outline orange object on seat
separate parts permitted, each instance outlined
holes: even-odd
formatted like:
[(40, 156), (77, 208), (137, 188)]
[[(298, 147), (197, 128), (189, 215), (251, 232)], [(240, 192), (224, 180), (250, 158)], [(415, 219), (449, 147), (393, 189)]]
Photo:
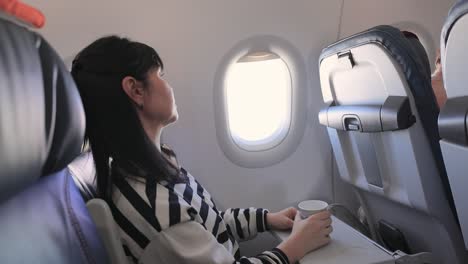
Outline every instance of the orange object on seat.
[(14, 16), (27, 23), (28, 23), (37, 28), (43, 27), (45, 23), (45, 16), (38, 10), (32, 7), (17, 0), (0, 0), (0, 10), (2, 10), (9, 14)]

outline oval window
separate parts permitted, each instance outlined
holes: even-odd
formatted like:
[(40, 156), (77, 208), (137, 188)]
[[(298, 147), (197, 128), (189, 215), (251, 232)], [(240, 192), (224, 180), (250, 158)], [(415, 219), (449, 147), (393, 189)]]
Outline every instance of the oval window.
[(260, 151), (272, 148), (280, 144), (287, 134), (291, 123), (291, 111), (292, 93), (291, 76), (287, 65), (278, 55), (268, 52), (258, 52), (248, 54), (229, 66), (226, 74), (225, 83), (225, 100), (227, 112), (227, 117), (230, 134), (234, 142), (243, 149), (250, 151)]

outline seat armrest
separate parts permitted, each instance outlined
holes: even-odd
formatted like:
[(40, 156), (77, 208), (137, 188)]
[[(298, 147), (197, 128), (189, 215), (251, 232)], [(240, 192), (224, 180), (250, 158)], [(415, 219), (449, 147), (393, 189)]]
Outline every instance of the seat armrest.
[(111, 263), (118, 264), (127, 264), (129, 263), (128, 259), (125, 254), (121, 242), (120, 237), (117, 226), (113, 218), (110, 208), (104, 200), (95, 198), (88, 201), (86, 205), (97, 228), (100, 236), (105, 246), (111, 261)]

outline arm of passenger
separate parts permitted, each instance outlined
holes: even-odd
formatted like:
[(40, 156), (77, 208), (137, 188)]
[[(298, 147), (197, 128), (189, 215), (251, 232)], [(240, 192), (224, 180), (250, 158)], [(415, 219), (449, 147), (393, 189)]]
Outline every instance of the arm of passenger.
[(221, 215), (231, 230), (237, 241), (243, 241), (252, 239), (256, 237), (257, 233), (267, 231), (267, 226), (266, 217), (268, 210), (259, 208), (255, 208), (241, 209), (238, 208), (234, 209), (227, 209), (226, 211), (221, 213)]
[(215, 237), (198, 223), (191, 221), (173, 226), (159, 233), (156, 237), (145, 249), (140, 259), (140, 263), (146, 264), (153, 263), (184, 263), (203, 264), (208, 263), (223, 264), (240, 263), (245, 264), (268, 263), (276, 263), (287, 264), (289, 263), (286, 255), (278, 249), (274, 249), (271, 251), (266, 251), (254, 257), (242, 257), (237, 260), (234, 257), (224, 246), (218, 243)]

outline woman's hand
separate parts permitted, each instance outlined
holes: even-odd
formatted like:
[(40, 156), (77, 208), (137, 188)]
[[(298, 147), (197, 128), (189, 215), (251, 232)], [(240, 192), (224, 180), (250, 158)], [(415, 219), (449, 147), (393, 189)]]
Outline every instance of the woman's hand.
[(294, 219), (297, 213), (297, 209), (293, 207), (289, 207), (279, 212), (273, 213), (268, 213), (266, 217), (267, 219), (266, 218), (267, 225), (270, 230), (287, 230), (292, 228), (294, 224)]
[(324, 211), (313, 215), (305, 219), (301, 219), (299, 213), (296, 214), (293, 228), (288, 239), (282, 242), (278, 247), (281, 250), (288, 256), (290, 263), (294, 263), (298, 261), (311, 251), (319, 248), (329, 243), (330, 241), (330, 234), (333, 230), (331, 225), (332, 221), (330, 212)]

